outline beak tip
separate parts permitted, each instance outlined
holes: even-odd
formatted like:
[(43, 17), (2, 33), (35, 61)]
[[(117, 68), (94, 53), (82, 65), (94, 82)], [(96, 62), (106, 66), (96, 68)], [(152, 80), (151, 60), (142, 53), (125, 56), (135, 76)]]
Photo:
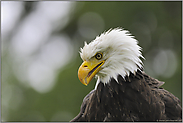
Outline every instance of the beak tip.
[(83, 79), (79, 78), (80, 82), (86, 86), (89, 84)]
[(84, 84), (86, 86), (89, 84)]
[(82, 81), (82, 82), (86, 87), (88, 85), (87, 81)]

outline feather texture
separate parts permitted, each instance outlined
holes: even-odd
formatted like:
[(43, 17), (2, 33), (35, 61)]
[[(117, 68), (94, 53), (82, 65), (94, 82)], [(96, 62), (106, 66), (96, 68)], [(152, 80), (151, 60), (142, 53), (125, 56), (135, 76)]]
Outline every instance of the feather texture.
[(117, 28), (103, 33), (94, 40), (88, 44), (85, 41), (85, 46), (81, 50), (80, 54), (81, 58), (85, 61), (90, 61), (98, 51), (103, 54), (103, 58), (100, 60), (105, 60), (105, 63), (101, 66), (101, 70), (95, 75), (98, 79), (94, 90), (93, 90), (85, 97), (81, 106), (80, 112), (72, 121), (182, 121), (182, 109), (180, 105), (180, 100), (172, 94), (159, 86), (164, 85), (164, 82), (159, 81), (147, 75), (143, 70), (143, 64), (140, 58), (144, 58), (141, 53), (141, 48), (138, 44), (138, 41), (127, 31), (120, 28)]
[(123, 78), (131, 72), (133, 73), (138, 70), (136, 69), (142, 68), (142, 62), (140, 58), (144, 58), (140, 52), (141, 48), (141, 47), (137, 45), (138, 41), (126, 30), (124, 30), (120, 28), (115, 28), (117, 29), (110, 30), (101, 34), (100, 36), (97, 36), (95, 40), (94, 40), (88, 44), (85, 41), (85, 44), (83, 48), (81, 48), (80, 55), (83, 60), (84, 61), (88, 61), (98, 52), (102, 52), (103, 54), (103, 59), (101, 60), (105, 60), (105, 64), (101, 67), (102, 71), (101, 69), (97, 74), (98, 78), (104, 83), (108, 83), (112, 77), (117, 81), (117, 75), (120, 74)]
[(96, 90), (93, 90), (84, 98), (80, 113), (71, 121), (99, 121), (97, 122), (106, 121), (182, 121), (182, 109), (180, 105), (180, 100), (169, 92), (158, 86), (162, 86), (162, 82), (152, 78), (144, 73), (137, 70), (136, 75), (130, 72), (129, 80), (124, 81), (123, 77), (120, 75), (118, 75), (118, 82), (112, 78), (109, 83), (107, 83), (104, 87), (104, 83), (100, 82)]

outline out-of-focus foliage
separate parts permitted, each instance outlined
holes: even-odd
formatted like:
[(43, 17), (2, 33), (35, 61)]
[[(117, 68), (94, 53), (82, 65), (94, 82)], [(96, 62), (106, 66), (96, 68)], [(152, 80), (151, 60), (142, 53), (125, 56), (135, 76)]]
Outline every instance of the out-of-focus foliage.
[(82, 62), (79, 56), (79, 47), (82, 47), (84, 41), (89, 42), (104, 31), (111, 28), (122, 27), (130, 31), (135, 36), (143, 50), (143, 55), (145, 56), (144, 65), (145, 72), (151, 76), (165, 82), (164, 88), (169, 91), (182, 100), (182, 63), (182, 57), (181, 53), (182, 49), (182, 2), (126, 2), (122, 1), (118, 2), (78, 2), (56, 1), (51, 2), (47, 1), (35, 2), (1, 1), (1, 17), (2, 61), (2, 76), (1, 89), (2, 94), (1, 101), (1, 107), (2, 121), (69, 121), (79, 113), (81, 103), (83, 99), (95, 86), (95, 79), (86, 87), (80, 83), (77, 77), (77, 70)]

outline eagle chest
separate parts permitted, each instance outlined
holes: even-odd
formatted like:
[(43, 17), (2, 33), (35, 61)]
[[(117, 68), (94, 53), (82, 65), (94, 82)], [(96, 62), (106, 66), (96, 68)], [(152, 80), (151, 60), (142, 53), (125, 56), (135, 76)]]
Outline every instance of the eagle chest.
[(163, 113), (162, 110), (164, 108), (161, 104), (161, 100), (158, 100), (159, 96), (157, 98), (148, 84), (139, 79), (134, 79), (132, 78), (126, 79), (134, 82), (124, 81), (123, 81), (121, 76), (118, 77), (119, 83), (118, 83), (113, 79), (111, 79), (110, 83), (104, 85), (101, 81), (98, 86), (97, 89), (89, 96), (87, 106), (86, 104), (86, 109), (83, 116), (90, 121), (97, 121), (95, 120), (102, 121), (137, 121), (141, 120), (147, 121), (147, 119), (153, 121), (160, 118), (161, 114)]

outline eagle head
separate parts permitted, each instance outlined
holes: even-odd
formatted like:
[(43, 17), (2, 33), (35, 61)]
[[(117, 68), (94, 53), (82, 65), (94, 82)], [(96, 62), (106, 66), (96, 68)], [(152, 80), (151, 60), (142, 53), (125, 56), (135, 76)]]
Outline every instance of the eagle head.
[(87, 44), (86, 41), (84, 47), (80, 49), (80, 55), (83, 61), (84, 61), (79, 68), (78, 72), (78, 76), (80, 80), (84, 85), (88, 85), (94, 76), (98, 77), (98, 79), (97, 83), (102, 82), (105, 84), (109, 82), (111, 78), (114, 78), (118, 83), (117, 78), (117, 76), (120, 75), (124, 78), (126, 77), (124, 76), (129, 76), (130, 72), (135, 73), (138, 69), (142, 68), (143, 63), (142, 62), (140, 58), (144, 58), (142, 55), (140, 46), (138, 46), (138, 41), (126, 30), (124, 30), (120, 28), (114, 28), (116, 29), (111, 29), (106, 32), (102, 33), (101, 35), (96, 37), (96, 39)]

